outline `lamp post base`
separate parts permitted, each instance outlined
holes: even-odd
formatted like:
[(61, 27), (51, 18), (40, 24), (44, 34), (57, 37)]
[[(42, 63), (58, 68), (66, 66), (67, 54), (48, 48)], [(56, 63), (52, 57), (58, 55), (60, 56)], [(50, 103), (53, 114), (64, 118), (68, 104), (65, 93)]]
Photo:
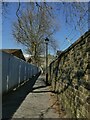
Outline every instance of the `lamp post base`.
[(48, 80), (48, 72), (46, 75), (46, 86), (48, 86), (49, 85)]

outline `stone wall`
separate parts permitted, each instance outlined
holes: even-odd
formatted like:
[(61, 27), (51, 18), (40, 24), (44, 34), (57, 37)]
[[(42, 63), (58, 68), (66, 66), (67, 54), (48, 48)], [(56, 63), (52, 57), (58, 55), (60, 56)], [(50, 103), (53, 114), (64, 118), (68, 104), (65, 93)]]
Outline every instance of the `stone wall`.
[(54, 61), (50, 64), (49, 69), (49, 82), (51, 83), (52, 89), (53, 91), (57, 93), (59, 97), (60, 103), (62, 103), (62, 107), (63, 107), (67, 114), (67, 117), (74, 118), (90, 118), (90, 31), (88, 31), (82, 36), (73, 44), (67, 49), (61, 53), (59, 57)]

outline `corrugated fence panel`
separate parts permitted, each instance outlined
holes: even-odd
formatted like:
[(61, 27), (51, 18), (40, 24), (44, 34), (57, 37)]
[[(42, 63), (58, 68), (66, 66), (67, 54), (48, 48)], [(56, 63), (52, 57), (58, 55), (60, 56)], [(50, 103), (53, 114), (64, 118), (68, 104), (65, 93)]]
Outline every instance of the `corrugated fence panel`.
[(32, 66), (32, 76), (34, 76), (34, 66)]
[(28, 80), (30, 76), (29, 75), (29, 68), (30, 66), (28, 64)]
[[(2, 72), (0, 72), (0, 99), (2, 94)], [(2, 71), (2, 53), (0, 52), (0, 71)], [(0, 101), (0, 102), (2, 102)], [(0, 103), (1, 104), (1, 103)], [(1, 110), (0, 111), (1, 111)]]
[(35, 70), (35, 65), (33, 69), (34, 71), (34, 76), (36, 74), (37, 68), (37, 66)]
[(10, 55), (3, 52), (2, 55), (2, 90), (3, 92), (8, 90), (8, 86), (9, 78), (9, 72), (8, 74), (9, 70), (8, 68), (10, 67), (8, 67), (10, 58)]
[(26, 78), (28, 81), (28, 64), (26, 64)]
[(8, 91), (8, 90), (12, 89), (16, 87), (26, 80), (27, 80), (33, 76), (34, 75), (38, 74), (40, 72), (38, 68), (38, 72), (37, 69), (37, 67), (22, 60), (14, 56), (4, 52), (0, 52), (1, 55), (2, 53), (2, 91), (3, 93)]
[(25, 64), (22, 60), (20, 63), (21, 64), (20, 75), (20, 82), (23, 82), (24, 81), (25, 71)]
[(28, 64), (29, 68), (28, 66), (28, 77), (31, 78), (31, 71), (32, 73), (31, 69), (31, 65)]
[(24, 80), (26, 80), (26, 63), (25, 65), (25, 69)]
[(10, 56), (9, 67), (9, 89), (10, 89), (15, 86), (18, 85), (19, 79), (19, 59), (15, 58), (17, 57), (12, 56), (11, 58)]
[(31, 78), (33, 76), (32, 73), (32, 66), (30, 70), (31, 71), (30, 74)]

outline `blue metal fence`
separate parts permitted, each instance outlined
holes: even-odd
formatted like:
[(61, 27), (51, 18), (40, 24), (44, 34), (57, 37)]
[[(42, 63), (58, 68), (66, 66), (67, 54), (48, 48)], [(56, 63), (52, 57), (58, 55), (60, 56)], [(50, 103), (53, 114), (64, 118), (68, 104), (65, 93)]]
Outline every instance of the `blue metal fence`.
[(2, 54), (2, 64), (0, 64), (0, 67), (2, 67), (2, 92), (7, 92), (9, 90), (14, 88), (15, 87), (19, 86), (22, 82), (26, 81), (34, 76), (40, 72), (40, 69), (36, 66), (32, 64), (30, 64), (21, 59), (18, 58), (10, 54), (3, 52), (0, 51), (0, 54)]

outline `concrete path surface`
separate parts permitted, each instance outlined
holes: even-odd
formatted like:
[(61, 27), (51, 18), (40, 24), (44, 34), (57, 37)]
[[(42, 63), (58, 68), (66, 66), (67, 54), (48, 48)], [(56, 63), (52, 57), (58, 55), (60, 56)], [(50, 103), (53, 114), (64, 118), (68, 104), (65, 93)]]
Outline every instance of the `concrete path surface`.
[(44, 76), (40, 76), (36, 81), (35, 85), (34, 85), (32, 90), (30, 90), (30, 85), (31, 84), (27, 83), (21, 88), (19, 89), (21, 90), (16, 90), (16, 93), (12, 93), (12, 95), (7, 95), (7, 99), (3, 98), (3, 118), (58, 118), (62, 117), (61, 113), (60, 112), (58, 103), (57, 99), (54, 94), (54, 93), (51, 92), (51, 90), (50, 86), (46, 86), (45, 83), (45, 78)]

